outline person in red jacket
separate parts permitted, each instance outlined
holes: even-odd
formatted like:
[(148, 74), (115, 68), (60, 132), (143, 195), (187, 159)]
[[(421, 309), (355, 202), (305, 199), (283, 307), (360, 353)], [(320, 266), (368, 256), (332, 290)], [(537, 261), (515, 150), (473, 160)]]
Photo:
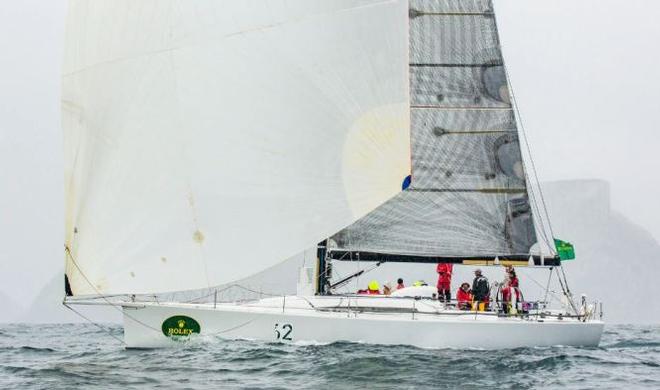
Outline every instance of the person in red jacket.
[(507, 271), (509, 283), (510, 288), (515, 292), (516, 297), (516, 301), (519, 302), (521, 297), (520, 298), (519, 280), (517, 276), (513, 267), (512, 266), (508, 268), (507, 267)]
[(511, 265), (507, 265), (505, 269), (505, 275), (506, 273), (505, 279), (503, 282), (503, 287), (506, 288), (508, 287), (510, 289), (506, 292), (510, 296), (511, 290), (515, 291), (517, 301), (521, 300), (520, 299), (519, 280), (514, 269)]
[(437, 265), (437, 272), (439, 276), (437, 285), (438, 293), (438, 298), (448, 303), (451, 299), (451, 294), (450, 290), (451, 286), (451, 276), (453, 268), (452, 264), (441, 263)]
[(508, 274), (511, 287), (519, 288), (519, 281), (516, 274), (514, 269), (512, 267), (508, 273)]
[(469, 283), (464, 282), (458, 290), (456, 297), (458, 303), (457, 307), (461, 310), (468, 310), (471, 308), (472, 296)]

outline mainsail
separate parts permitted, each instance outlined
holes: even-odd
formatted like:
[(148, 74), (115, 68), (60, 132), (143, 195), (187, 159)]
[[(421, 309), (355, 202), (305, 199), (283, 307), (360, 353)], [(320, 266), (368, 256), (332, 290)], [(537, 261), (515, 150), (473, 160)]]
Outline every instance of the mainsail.
[(66, 181), (66, 270), (69, 292), (75, 295), (151, 293), (203, 288), (236, 280), (272, 266), (356, 221), (399, 192), (401, 180), (410, 173), (410, 122), (408, 80), (407, 1), (399, 0), (190, 1), (186, 0), (72, 0), (69, 5), (62, 96)]
[(330, 239), (328, 245), (330, 256), (337, 259), (355, 259), (354, 254), (361, 253), (362, 259), (406, 261), (412, 257), (419, 262), (423, 256), (435, 261), (481, 257), (525, 258), (537, 240), (531, 209), (517, 129), (501, 52), (492, 2), (488, 0), (410, 0), (409, 9), (410, 32), (409, 36), (412, 157), (412, 180), (408, 188), (385, 204)]

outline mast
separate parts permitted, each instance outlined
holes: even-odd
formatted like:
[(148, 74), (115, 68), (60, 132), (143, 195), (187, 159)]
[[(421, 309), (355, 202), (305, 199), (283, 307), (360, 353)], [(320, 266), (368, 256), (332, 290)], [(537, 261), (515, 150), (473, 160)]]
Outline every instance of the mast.
[(327, 291), (326, 288), (328, 286), (330, 277), (329, 273), (329, 269), (327, 261), (327, 239), (318, 244), (317, 249), (317, 267), (316, 292), (317, 295), (325, 295)]

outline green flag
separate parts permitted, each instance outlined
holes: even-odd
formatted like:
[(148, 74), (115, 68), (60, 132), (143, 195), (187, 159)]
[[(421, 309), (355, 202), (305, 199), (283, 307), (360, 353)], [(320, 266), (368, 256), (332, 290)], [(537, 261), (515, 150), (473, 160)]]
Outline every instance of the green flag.
[(554, 239), (556, 249), (561, 261), (566, 260), (570, 260), (575, 259), (575, 252), (574, 247), (571, 243), (563, 241), (558, 239)]

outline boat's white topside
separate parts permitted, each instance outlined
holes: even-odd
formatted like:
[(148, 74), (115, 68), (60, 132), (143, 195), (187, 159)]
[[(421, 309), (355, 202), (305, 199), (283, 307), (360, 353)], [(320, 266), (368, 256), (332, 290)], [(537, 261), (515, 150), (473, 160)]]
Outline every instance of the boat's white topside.
[(123, 303), (125, 318), (125, 340), (128, 347), (159, 347), (171, 345), (175, 341), (165, 332), (173, 321), (181, 320), (199, 325), (195, 333), (225, 339), (249, 339), (280, 342), (324, 342), (347, 341), (381, 344), (395, 344), (412, 345), (425, 348), (506, 348), (559, 345), (594, 346), (598, 344), (603, 330), (603, 322), (592, 318), (586, 319), (548, 311), (523, 315), (505, 315), (501, 313), (458, 310), (437, 300), (402, 297), (358, 295), (344, 296), (284, 296), (239, 303), (216, 303), (138, 302)]

